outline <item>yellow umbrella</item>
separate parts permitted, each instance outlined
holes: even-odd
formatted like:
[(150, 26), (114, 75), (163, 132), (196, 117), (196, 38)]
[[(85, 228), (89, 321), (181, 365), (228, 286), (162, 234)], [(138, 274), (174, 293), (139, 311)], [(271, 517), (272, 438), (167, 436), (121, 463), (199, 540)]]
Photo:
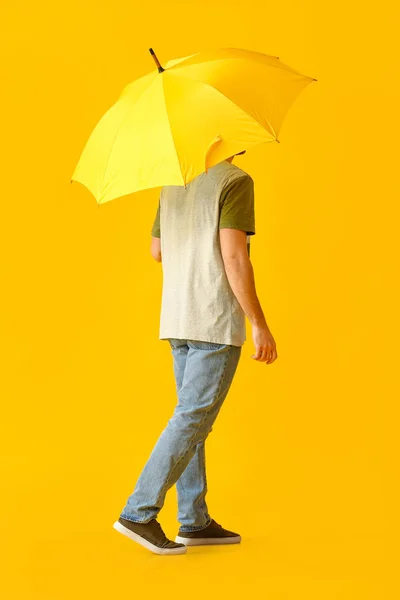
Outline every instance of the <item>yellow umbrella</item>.
[(116, 102), (98, 122), (84, 148), (71, 180), (79, 182), (89, 189), (99, 204), (140, 190), (169, 185), (185, 185), (210, 167), (240, 151), (249, 149), (257, 144), (276, 141), (285, 116), (298, 95), (314, 78), (303, 75), (281, 62), (277, 57), (243, 49), (225, 48), (212, 51), (206, 51), (167, 62), (164, 69), (150, 48), (158, 69), (127, 85)]

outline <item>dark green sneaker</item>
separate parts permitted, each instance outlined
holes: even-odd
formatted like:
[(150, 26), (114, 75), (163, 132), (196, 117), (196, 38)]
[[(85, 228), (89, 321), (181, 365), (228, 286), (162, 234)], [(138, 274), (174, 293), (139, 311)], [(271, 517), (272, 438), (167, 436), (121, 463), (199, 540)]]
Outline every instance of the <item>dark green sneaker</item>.
[(207, 527), (197, 531), (189, 532), (184, 532), (179, 530), (178, 534), (175, 539), (176, 542), (183, 543), (188, 546), (219, 544), (228, 544), (239, 543), (241, 540), (241, 536), (237, 533), (225, 529), (213, 520), (211, 522)]
[(183, 554), (187, 552), (186, 546), (182, 543), (177, 543), (167, 538), (159, 522), (155, 518), (147, 523), (136, 523), (120, 517), (113, 525), (114, 529), (128, 537), (148, 549), (157, 554)]

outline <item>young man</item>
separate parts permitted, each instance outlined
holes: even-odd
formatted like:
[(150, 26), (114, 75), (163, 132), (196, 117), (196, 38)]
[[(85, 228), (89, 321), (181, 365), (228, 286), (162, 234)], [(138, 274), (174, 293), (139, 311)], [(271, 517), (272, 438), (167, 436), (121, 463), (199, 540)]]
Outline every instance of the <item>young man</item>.
[[(231, 385), (246, 337), (245, 314), (250, 319), (255, 352), (253, 359), (270, 365), (277, 357), (276, 344), (267, 324), (255, 290), (253, 269), (250, 260), (250, 236), (255, 235), (254, 186), (251, 176), (232, 163), (233, 155), (195, 178), (185, 186), (167, 186), (162, 188), (156, 217), (153, 224), (151, 250), (153, 257), (163, 265), (163, 284), (159, 339), (168, 340), (173, 356), (178, 403), (173, 414), (157, 442), (114, 528), (157, 554), (182, 554), (188, 545), (237, 543), (242, 539), (239, 534), (225, 529), (210, 516), (206, 502), (205, 440), (211, 429)], [(175, 483), (177, 487), (179, 531), (174, 541), (167, 538), (156, 518), (164, 503), (166, 493)]]

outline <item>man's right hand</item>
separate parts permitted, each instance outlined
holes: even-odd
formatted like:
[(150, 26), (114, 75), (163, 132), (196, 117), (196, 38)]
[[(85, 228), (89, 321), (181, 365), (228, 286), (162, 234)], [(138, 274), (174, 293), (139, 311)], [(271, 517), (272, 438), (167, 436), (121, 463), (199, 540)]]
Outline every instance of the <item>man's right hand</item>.
[(252, 358), (260, 362), (265, 362), (266, 364), (270, 364), (276, 360), (277, 356), (276, 344), (267, 324), (262, 325), (252, 325), (252, 336), (256, 351), (251, 357)]

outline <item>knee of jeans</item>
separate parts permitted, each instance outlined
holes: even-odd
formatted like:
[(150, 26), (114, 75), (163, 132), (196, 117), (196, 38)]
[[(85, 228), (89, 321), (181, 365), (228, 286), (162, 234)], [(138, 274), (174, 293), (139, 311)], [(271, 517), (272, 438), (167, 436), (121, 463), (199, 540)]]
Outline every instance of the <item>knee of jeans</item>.
[(202, 410), (186, 411), (176, 411), (169, 421), (170, 425), (180, 431), (185, 432), (200, 432), (206, 436), (211, 431), (212, 423), (207, 418), (207, 408)]

